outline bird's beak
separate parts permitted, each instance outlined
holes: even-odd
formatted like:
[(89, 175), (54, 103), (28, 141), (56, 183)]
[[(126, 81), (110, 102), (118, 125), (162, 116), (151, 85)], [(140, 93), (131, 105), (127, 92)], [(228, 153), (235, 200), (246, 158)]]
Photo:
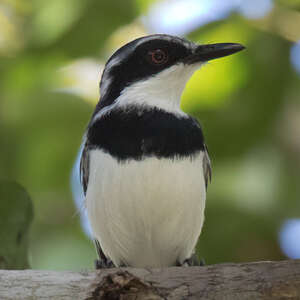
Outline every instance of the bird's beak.
[(233, 54), (242, 50), (246, 48), (242, 45), (237, 43), (219, 43), (215, 44), (197, 45), (195, 49), (193, 54), (192, 54), (187, 57), (186, 58), (184, 62), (187, 64), (191, 64), (199, 62), (203, 62), (222, 57)]

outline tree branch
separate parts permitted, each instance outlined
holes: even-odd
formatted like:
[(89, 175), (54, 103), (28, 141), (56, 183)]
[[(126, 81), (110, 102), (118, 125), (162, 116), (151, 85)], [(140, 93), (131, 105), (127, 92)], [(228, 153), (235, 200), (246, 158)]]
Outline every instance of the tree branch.
[(176, 267), (161, 269), (137, 269), (131, 268), (109, 269), (92, 272), (64, 272), (31, 270), (19, 271), (0, 270), (0, 299), (109, 299), (153, 299), (231, 299), (300, 299), (300, 260), (290, 260), (288, 261), (247, 263), (239, 264), (223, 264), (200, 267)]

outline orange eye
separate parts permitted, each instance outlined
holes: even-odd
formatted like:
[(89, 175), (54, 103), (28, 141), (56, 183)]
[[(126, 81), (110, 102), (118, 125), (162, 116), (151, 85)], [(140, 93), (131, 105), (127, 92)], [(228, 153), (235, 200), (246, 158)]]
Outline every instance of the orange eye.
[(165, 51), (164, 51), (160, 49), (155, 49), (157, 50), (149, 51), (149, 54), (151, 62), (157, 65), (160, 65), (166, 63), (168, 60), (168, 56)]

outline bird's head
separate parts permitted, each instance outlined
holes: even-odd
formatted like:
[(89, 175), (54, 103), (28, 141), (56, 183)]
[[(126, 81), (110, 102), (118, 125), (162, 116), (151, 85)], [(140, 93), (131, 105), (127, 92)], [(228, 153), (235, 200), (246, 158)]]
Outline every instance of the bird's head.
[(130, 103), (155, 106), (168, 110), (179, 109), (179, 104), (181, 95), (188, 80), (191, 76), (201, 65), (209, 60), (229, 55), (244, 49), (243, 45), (232, 43), (224, 43), (203, 45), (199, 45), (181, 38), (174, 36), (159, 34), (139, 38), (123, 46), (112, 55), (105, 66), (100, 85), (101, 98), (97, 108), (98, 111), (105, 107), (109, 107), (114, 104), (125, 105)]

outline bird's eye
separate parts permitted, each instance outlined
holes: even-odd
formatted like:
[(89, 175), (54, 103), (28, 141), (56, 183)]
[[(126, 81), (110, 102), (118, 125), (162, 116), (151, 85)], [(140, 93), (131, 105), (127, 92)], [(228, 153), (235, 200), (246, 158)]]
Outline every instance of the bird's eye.
[(156, 50), (149, 51), (148, 53), (151, 63), (155, 64), (156, 65), (161, 65), (167, 62), (168, 60), (168, 56), (166, 52), (160, 49), (156, 49)]

